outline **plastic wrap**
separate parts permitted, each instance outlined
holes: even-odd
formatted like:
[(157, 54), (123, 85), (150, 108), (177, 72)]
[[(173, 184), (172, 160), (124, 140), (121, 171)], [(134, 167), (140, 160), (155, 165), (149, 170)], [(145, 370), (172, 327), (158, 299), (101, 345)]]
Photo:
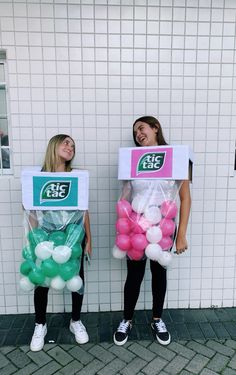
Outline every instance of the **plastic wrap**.
[(22, 276), (20, 280), (20, 287), (25, 291), (29, 291), (38, 286), (50, 287), (56, 290), (62, 290), (65, 286), (71, 291), (83, 293), (83, 282), (79, 275), (82, 254), (83, 252), (82, 246), (85, 234), (84, 225), (84, 217), (85, 211), (76, 210), (72, 211), (59, 210), (55, 211), (24, 211), (25, 245), (22, 251), (23, 260), (20, 267), (20, 272)]
[(179, 190), (181, 186), (181, 181), (157, 179), (136, 179), (138, 180), (123, 181), (121, 195), (116, 207), (117, 216), (116, 227), (116, 236), (115, 245), (113, 249), (113, 257), (121, 259), (127, 256), (132, 260), (138, 261), (147, 257), (159, 263), (164, 267), (170, 266), (172, 256), (170, 252), (173, 245), (176, 232), (176, 219), (178, 212), (178, 202)]

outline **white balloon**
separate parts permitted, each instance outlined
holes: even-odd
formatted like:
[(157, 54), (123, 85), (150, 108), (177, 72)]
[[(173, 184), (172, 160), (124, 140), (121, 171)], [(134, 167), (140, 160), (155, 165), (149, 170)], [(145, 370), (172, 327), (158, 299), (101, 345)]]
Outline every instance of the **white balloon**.
[(157, 244), (150, 244), (146, 247), (145, 252), (146, 256), (150, 259), (154, 261), (159, 261), (160, 254), (162, 251), (161, 247)]
[(139, 194), (137, 194), (134, 198), (131, 204), (132, 206), (133, 211), (134, 211), (139, 214), (143, 213), (144, 212), (147, 205), (147, 201), (148, 201), (147, 197), (143, 196)]
[(55, 247), (53, 252), (52, 253), (52, 257), (55, 262), (59, 264), (61, 264), (65, 263), (70, 259), (72, 250), (71, 249), (71, 248), (65, 245), (58, 245), (60, 246)]
[(137, 179), (132, 181), (132, 185), (133, 191), (137, 194), (145, 194), (147, 191), (150, 185), (150, 180), (141, 179)]
[(149, 242), (153, 244), (157, 243), (161, 240), (162, 236), (162, 232), (159, 226), (152, 226), (152, 227), (148, 229), (146, 233), (146, 237), (148, 241)]
[(150, 197), (149, 201), (149, 205), (152, 205), (161, 206), (161, 205), (166, 199), (166, 198), (162, 191), (157, 191), (159, 192), (153, 192), (151, 196)]
[(141, 215), (139, 221), (138, 219), (138, 224), (143, 230), (144, 231), (146, 232), (152, 225), (150, 221), (147, 218), (146, 219), (144, 215)]
[(61, 290), (65, 287), (66, 283), (60, 276), (55, 276), (57, 277), (52, 278), (50, 285), (53, 289), (57, 290)]
[(19, 282), (20, 287), (23, 291), (27, 291), (28, 292), (34, 289), (35, 285), (30, 281), (28, 277), (22, 277)]
[(125, 252), (127, 251), (123, 251), (119, 249), (120, 248), (115, 245), (112, 250), (113, 257), (117, 259), (121, 259), (125, 257), (127, 253)]
[(81, 288), (83, 284), (83, 282), (80, 276), (77, 275), (77, 276), (72, 277), (71, 279), (66, 282), (66, 285), (69, 290), (73, 292), (75, 292), (81, 289)]
[(162, 266), (167, 268), (171, 263), (172, 261), (172, 254), (170, 252), (166, 251), (162, 251), (162, 252), (158, 260), (158, 263)]
[(43, 241), (38, 244), (35, 249), (35, 254), (39, 259), (44, 260), (50, 258), (53, 250), (53, 242), (51, 241)]
[(144, 214), (145, 218), (152, 224), (156, 224), (159, 223), (162, 217), (161, 211), (157, 205), (150, 205), (145, 209)]

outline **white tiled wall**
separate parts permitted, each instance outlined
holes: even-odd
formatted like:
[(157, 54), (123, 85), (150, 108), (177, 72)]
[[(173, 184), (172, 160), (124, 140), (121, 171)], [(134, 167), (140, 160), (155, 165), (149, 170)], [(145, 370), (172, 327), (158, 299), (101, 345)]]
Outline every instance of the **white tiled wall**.
[[(19, 178), (22, 167), (41, 164), (48, 139), (59, 132), (70, 133), (77, 143), (77, 151), (75, 166), (89, 169), (91, 178), (90, 203), (94, 254), (90, 268), (86, 266), (87, 282), (83, 311), (118, 310), (122, 308), (122, 289), (126, 272), (125, 262), (110, 258), (114, 240), (115, 204), (118, 197), (117, 170), (117, 156), (118, 146), (132, 146), (132, 123), (138, 116), (149, 114), (159, 118), (169, 143), (189, 144), (195, 152), (195, 176), (192, 191), (193, 203), (188, 235), (190, 250), (185, 254), (175, 258), (168, 276), (169, 280), (166, 307), (186, 307), (235, 306), (236, 180), (233, 173), (236, 126), (235, 34), (236, 0), (30, 0), (0, 0), (0, 47), (7, 50), (9, 78), (9, 98), (11, 121), (11, 142), (13, 150), (14, 174), (11, 178), (0, 178), (0, 313), (33, 312), (32, 297), (19, 291), (18, 282), (23, 234), (20, 186)], [(70, 295), (59, 293), (50, 294), (49, 311), (71, 311)], [(148, 269), (137, 308), (151, 308), (150, 284), (150, 274)]]

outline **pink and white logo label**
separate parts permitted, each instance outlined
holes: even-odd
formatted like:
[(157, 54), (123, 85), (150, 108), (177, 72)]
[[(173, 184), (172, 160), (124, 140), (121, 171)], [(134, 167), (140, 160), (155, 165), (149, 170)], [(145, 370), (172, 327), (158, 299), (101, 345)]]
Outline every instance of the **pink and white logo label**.
[(136, 149), (131, 151), (131, 178), (170, 178), (172, 175), (172, 168), (173, 148), (164, 148), (157, 147), (143, 150), (142, 148)]

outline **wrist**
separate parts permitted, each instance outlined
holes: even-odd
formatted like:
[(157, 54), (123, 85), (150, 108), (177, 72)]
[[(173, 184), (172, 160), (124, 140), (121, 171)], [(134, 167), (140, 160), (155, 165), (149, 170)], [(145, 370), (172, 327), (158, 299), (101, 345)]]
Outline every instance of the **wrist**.
[(178, 230), (177, 232), (177, 236), (180, 237), (186, 237), (186, 231), (182, 230)]

